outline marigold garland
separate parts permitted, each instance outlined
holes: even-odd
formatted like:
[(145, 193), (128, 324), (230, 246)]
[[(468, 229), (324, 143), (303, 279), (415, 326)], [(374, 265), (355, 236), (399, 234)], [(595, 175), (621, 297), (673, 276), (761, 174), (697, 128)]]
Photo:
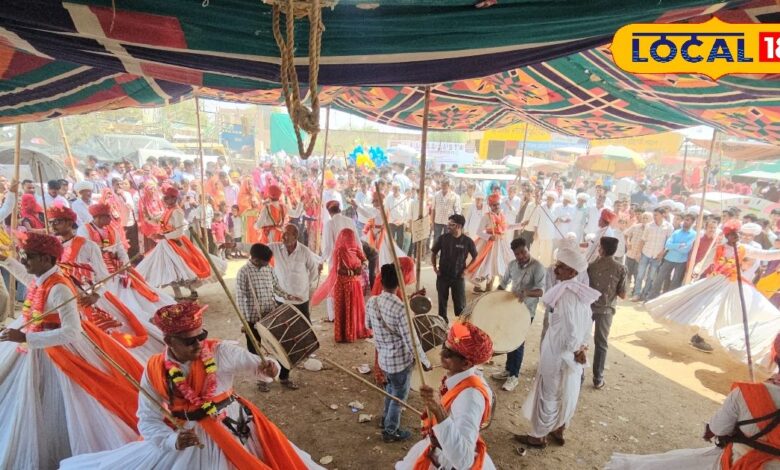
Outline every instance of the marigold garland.
[[(217, 383), (216, 378), (217, 366), (214, 358), (212, 349), (204, 344), (199, 357), (202, 362), (206, 372), (203, 388), (200, 394), (195, 392), (181, 369), (168, 359), (164, 361), (166, 372), (180, 394), (191, 404), (200, 408), (206, 412), (209, 416), (214, 417), (217, 415), (217, 409), (212, 400), (216, 393), (216, 389)], [(167, 350), (164, 357), (168, 357)]]

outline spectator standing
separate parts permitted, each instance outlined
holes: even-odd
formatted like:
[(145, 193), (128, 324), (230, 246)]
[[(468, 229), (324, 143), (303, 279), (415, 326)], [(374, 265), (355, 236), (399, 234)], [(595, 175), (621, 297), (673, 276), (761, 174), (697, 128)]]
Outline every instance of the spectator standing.
[(450, 190), (450, 181), (445, 179), (441, 181), (440, 189), (435, 195), (433, 201), (432, 214), (432, 218), (434, 226), (434, 233), (433, 237), (435, 243), (441, 235), (445, 233), (449, 223), (450, 216), (454, 214), (460, 214), (461, 210), (460, 205), (460, 199), (455, 193)]
[(662, 263), (659, 268), (657, 277), (653, 284), (653, 289), (649, 299), (653, 299), (662, 293), (675, 289), (681, 286), (685, 273), (689, 256), (696, 237), (696, 231), (691, 229), (695, 219), (692, 214), (686, 214), (683, 218), (681, 227), (673, 232), (668, 238), (665, 245), (666, 252)]
[[(440, 316), (447, 322), (447, 308), (448, 296), (452, 293), (455, 315), (459, 317), (465, 308), (465, 283), (463, 274), (467, 265), (466, 260), (470, 254), (472, 262), (477, 256), (476, 245), (471, 238), (463, 234), (463, 227), (465, 223), (464, 217), (459, 214), (454, 214), (449, 217), (448, 224), (448, 232), (440, 236), (434, 243), (432, 250), (431, 262), (433, 269), (437, 276), (436, 286), (438, 295), (438, 307)], [(441, 251), (441, 256), (437, 264), (437, 257)]]
[(652, 290), (652, 286), (657, 274), (658, 269), (663, 259), (666, 241), (673, 231), (671, 224), (665, 220), (663, 208), (656, 208), (653, 212), (653, 222), (646, 225), (640, 240), (641, 247), (641, 256), (638, 268), (637, 278), (632, 299), (634, 302), (647, 300)]

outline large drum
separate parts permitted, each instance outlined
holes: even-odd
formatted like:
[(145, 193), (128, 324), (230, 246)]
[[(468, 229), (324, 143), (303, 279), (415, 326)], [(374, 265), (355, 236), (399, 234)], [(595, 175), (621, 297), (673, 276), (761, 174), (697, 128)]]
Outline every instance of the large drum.
[(478, 327), (487, 333), (493, 341), (494, 354), (503, 354), (513, 351), (523, 344), (531, 324), (531, 319), (529, 311), (523, 302), (519, 302), (516, 296), (510, 292), (500, 290), (483, 294), (475, 299), (468, 305), (463, 313), (462, 318)]
[(293, 304), (282, 304), (263, 317), (257, 325), (257, 329), (262, 339), (262, 346), (274, 355), (285, 368), (291, 369), (319, 348), (319, 343), (310, 323), (302, 313)]
[(413, 318), (414, 325), (422, 347), (425, 352), (429, 351), (438, 346), (442, 346), (446, 340), (448, 331), (448, 325), (440, 316), (428, 314), (426, 315), (418, 315)]

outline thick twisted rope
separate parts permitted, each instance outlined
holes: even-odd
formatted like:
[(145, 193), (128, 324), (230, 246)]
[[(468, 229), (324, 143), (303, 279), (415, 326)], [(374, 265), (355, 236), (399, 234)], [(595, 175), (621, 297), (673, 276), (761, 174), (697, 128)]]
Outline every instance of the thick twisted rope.
[[(313, 0), (306, 2), (291, 0), (265, 0), (273, 6), (273, 34), (279, 48), (281, 61), (280, 68), (280, 76), (285, 103), (292, 121), (301, 158), (306, 159), (311, 155), (319, 131), (319, 114), (320, 106), (318, 92), (318, 78), (322, 31), (324, 30), (320, 0)], [(308, 17), (310, 25), (309, 32), (309, 87), (311, 99), (311, 109), (307, 108), (302, 102), (298, 77), (295, 67), (295, 55), (294, 26), (295, 18)], [(311, 137), (305, 149), (301, 130), (308, 133)], [(285, 26), (286, 40), (281, 31), (281, 17), (283, 13), (286, 18)]]

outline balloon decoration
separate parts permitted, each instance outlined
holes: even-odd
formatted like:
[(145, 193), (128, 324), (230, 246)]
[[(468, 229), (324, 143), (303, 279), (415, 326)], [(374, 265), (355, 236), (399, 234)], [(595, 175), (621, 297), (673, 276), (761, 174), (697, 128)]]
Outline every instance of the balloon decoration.
[(382, 148), (373, 146), (367, 148), (358, 144), (348, 156), (349, 162), (354, 165), (370, 168), (375, 168), (384, 166), (389, 164), (388, 158)]

